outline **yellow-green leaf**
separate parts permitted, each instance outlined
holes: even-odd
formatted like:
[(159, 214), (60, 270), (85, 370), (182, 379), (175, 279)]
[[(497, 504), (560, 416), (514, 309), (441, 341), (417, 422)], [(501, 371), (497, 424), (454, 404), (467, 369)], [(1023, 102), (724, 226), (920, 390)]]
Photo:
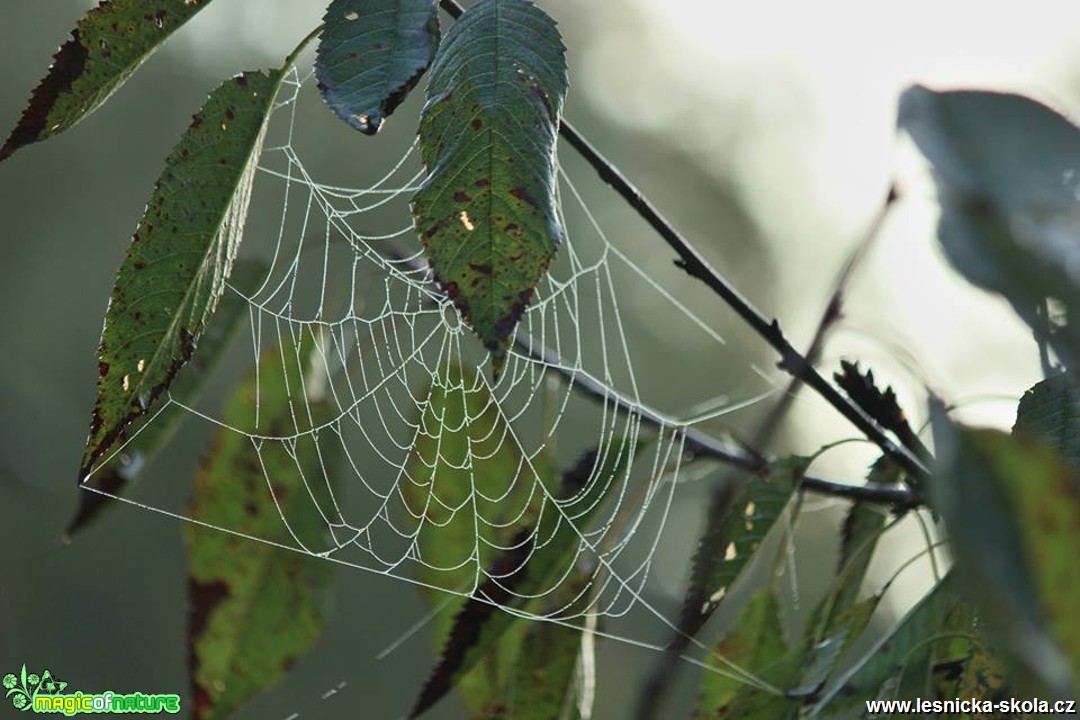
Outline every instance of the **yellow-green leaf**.
[[(553, 492), (549, 487), (535, 513), (529, 515), (530, 523), (520, 527), (491, 565), (487, 567), (486, 578), (460, 607), (444, 643), (442, 655), (421, 692), (409, 717), (417, 717), (435, 703), (498, 644), (515, 625), (516, 616), (500, 609), (511, 608), (541, 612), (550, 599), (562, 596), (573, 583), (581, 553), (582, 535), (603, 505), (609, 489), (621, 485), (616, 479), (629, 470), (637, 445), (624, 438), (615, 438), (601, 450), (592, 450), (584, 454), (572, 468), (563, 474), (559, 487)], [(587, 601), (587, 593), (582, 589), (561, 605), (560, 612), (565, 613)]]

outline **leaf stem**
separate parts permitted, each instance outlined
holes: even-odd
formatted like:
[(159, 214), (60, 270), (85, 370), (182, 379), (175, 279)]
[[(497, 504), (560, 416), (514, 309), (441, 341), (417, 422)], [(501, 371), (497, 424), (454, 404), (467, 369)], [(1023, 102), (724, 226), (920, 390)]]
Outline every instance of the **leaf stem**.
[(287, 71), (292, 67), (309, 44), (313, 40), (324, 30), (326, 24), (320, 24), (315, 28), (306, 36), (302, 39), (286, 58), (282, 67), (282, 72)]

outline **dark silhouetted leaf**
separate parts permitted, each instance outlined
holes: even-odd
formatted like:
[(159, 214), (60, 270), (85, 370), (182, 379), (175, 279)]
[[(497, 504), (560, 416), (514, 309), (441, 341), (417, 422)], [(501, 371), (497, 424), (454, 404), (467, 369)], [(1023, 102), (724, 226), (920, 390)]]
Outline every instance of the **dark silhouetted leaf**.
[(905, 413), (899, 405), (894, 391), (890, 385), (883, 391), (876, 386), (872, 369), (867, 369), (864, 374), (857, 362), (841, 361), (841, 371), (834, 373), (834, 378), (838, 384), (857, 405), (884, 428), (893, 432), (905, 447), (923, 458), (927, 458), (928, 454), (922, 442), (910, 426)]
[(60, 47), (48, 72), (34, 91), (21, 118), (0, 150), (0, 162), (22, 146), (46, 139), (67, 130), (102, 105), (172, 33), (208, 4), (211, 0), (111, 0), (91, 9), (72, 32), (70, 39)]
[[(1070, 121), (1045, 105), (1018, 95), (970, 91), (935, 92), (916, 85), (902, 94), (898, 124), (909, 133), (935, 170), (942, 211), (938, 232), (944, 251), (955, 268), (974, 284), (1003, 295), (1025, 321), (1041, 333), (1046, 321), (1036, 311), (1047, 296), (1061, 300), (1071, 320), (1080, 312), (1080, 285), (1073, 270), (1080, 261), (1080, 202), (1076, 201), (1080, 180), (1080, 130)], [(1072, 322), (1050, 338), (1055, 351), (1073, 368), (1080, 362), (1080, 326)]]
[(564, 235), (555, 205), (555, 145), (567, 80), (563, 44), (554, 23), (545, 13), (526, 0), (483, 0), (472, 7), (448, 30), (433, 64), (420, 129), (421, 155), (429, 173), (413, 201), (414, 223), (438, 283), (491, 354), (496, 377), (516, 326), (553, 259)]
[(279, 88), (283, 71), (248, 72), (223, 82), (211, 95), (169, 157), (132, 239), (111, 296), (98, 353), (98, 391), (79, 476), (82, 481), (125, 434), (133, 421), (147, 413), (189, 360), (224, 291), (241, 239), (253, 180), (269, 113)]
[[(122, 495), (138, 478), (145, 468), (168, 442), (187, 415), (176, 406), (166, 406), (158, 413), (136, 420), (127, 433), (131, 438), (118, 453), (96, 470), (83, 484), (83, 489), (92, 488), (102, 492), (90, 490), (79, 493), (79, 508), (64, 534), (69, 538), (93, 521), (103, 509), (113, 503), (111, 496)], [(209, 324), (192, 359), (178, 374), (170, 389), (170, 394), (190, 405), (199, 395), (206, 380), (228, 348), (243, 319), (247, 317), (248, 304), (242, 295), (227, 291), (222, 297), (214, 323)], [(268, 268), (260, 263), (239, 260), (228, 283), (242, 293), (252, 293)]]
[(679, 624), (680, 632), (693, 636), (718, 607), (732, 584), (757, 550), (765, 537), (788, 505), (810, 462), (810, 458), (790, 457), (775, 461), (770, 467), (766, 478), (751, 476), (727, 506), (708, 519), (694, 557), (690, 581)]
[(951, 573), (935, 586), (893, 629), (889, 635), (883, 638), (851, 668), (825, 690), (819, 702), (813, 707), (812, 716), (826, 718), (864, 718), (866, 713), (865, 700), (874, 698), (890, 699), (895, 697), (896, 687), (912, 655), (935, 637), (946, 623), (950, 613), (960, 601), (956, 593), (956, 581)]
[[(575, 577), (574, 569), (580, 561), (581, 534), (602, 506), (608, 489), (617, 484), (612, 480), (629, 470), (635, 446), (627, 440), (615, 438), (600, 455), (596, 450), (585, 453), (575, 466), (566, 472), (553, 496), (560, 499), (557, 504), (550, 499), (543, 501), (534, 525), (522, 528), (488, 570), (487, 577), (460, 609), (443, 647), (442, 657), (430, 675), (410, 715), (414, 719), (444, 696), (462, 676), (479, 662), (515, 623), (516, 616), (499, 609), (509, 607), (520, 609), (531, 607), (534, 612), (544, 610), (544, 598), (555, 597), (566, 591), (567, 578)], [(586, 598), (586, 590), (582, 590), (562, 607), (562, 612)]]
[(1075, 609), (1080, 606), (1080, 586), (1076, 581), (1076, 558), (1080, 556), (1080, 503), (1076, 494), (1077, 478), (1068, 463), (1053, 449), (1024, 435), (1011, 436), (996, 430), (963, 428), (952, 424), (939, 400), (931, 402), (931, 417), (938, 457), (931, 498), (948, 529), (951, 547), (971, 601), (982, 610), (991, 641), (1014, 663), (1017, 681), (1044, 695), (1075, 696), (1080, 688), (1075, 670), (1080, 666), (1080, 626), (1075, 621)]
[(434, 0), (333, 0), (327, 8), (315, 65), (315, 74), (324, 100), (339, 117), (355, 129), (369, 135), (377, 133), (383, 122), (405, 98), (420, 79), (431, 63), (439, 43), (437, 4)]
[[(324, 552), (334, 547), (325, 517), (338, 517), (331, 486), (337, 461), (341, 456), (341, 438), (329, 430), (316, 430), (335, 416), (332, 404), (309, 390), (318, 383), (300, 381), (314, 344), (308, 337), (301, 344), (271, 349), (263, 354), (256, 375), (248, 377), (229, 400), (222, 419), (227, 427), (219, 432), (196, 480), (190, 516), (195, 520), (230, 531), (215, 530), (190, 523), (183, 526), (188, 548), (189, 658), (195, 717), (199, 720), (229, 717), (255, 693), (276, 683), (300, 656), (309, 650), (322, 631), (324, 615), (320, 596), (327, 591), (334, 565), (303, 554)], [(235, 428), (286, 441), (264, 440), (255, 445), (251, 437)], [(241, 534), (298, 551), (256, 542)], [(254, 419), (256, 398), (259, 406), (257, 428)], [(309, 412), (293, 412), (296, 407), (306, 407)]]
[[(1025, 392), (1019, 402), (1016, 421), (1013, 430), (1014, 434), (1026, 434), (1039, 438), (1056, 449), (1070, 462), (1074, 469), (1080, 472), (1080, 400), (1075, 387), (1067, 374), (1057, 374), (1041, 381)], [(1080, 495), (1080, 486), (1076, 490)]]

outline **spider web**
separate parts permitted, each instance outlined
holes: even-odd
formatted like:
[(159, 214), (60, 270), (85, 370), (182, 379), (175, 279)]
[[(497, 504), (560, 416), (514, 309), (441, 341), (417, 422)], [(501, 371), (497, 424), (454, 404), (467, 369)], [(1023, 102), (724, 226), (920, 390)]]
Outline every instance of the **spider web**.
[[(286, 545), (147, 505), (139, 506), (337, 563), (463, 597), (477, 597), (478, 587), (496, 587), (517, 603), (500, 605), (519, 616), (577, 627), (642, 609), (671, 630), (675, 626), (645, 599), (645, 590), (683, 473), (685, 430), (766, 398), (780, 386), (758, 372), (755, 389), (688, 417), (664, 414), (643, 397), (632, 351), (643, 341), (631, 337), (623, 317), (629, 299), (648, 292), (661, 300), (672, 317), (696, 330), (712, 348), (724, 346), (724, 336), (662, 286), (609, 237), (568, 174), (560, 168), (560, 214), (567, 207), (565, 243), (522, 319), (498, 381), (492, 381), (489, 357), (434, 282), (411, 225), (408, 202), (424, 176), (416, 142), (364, 188), (351, 188), (318, 182), (296, 148), (302, 122), (298, 101), (313, 83), (293, 71), (274, 111), (269, 144), (263, 151), (244, 251), (266, 258), (269, 269), (255, 290), (227, 289), (247, 304), (248, 371), (266, 362), (268, 349), (281, 353), (284, 366), (302, 368), (301, 382), (288, 386), (291, 432), (275, 432), (263, 415), (263, 399), (257, 388), (246, 424), (227, 423), (220, 411), (170, 394), (162, 405), (246, 438), (273, 494), (269, 455), (299, 456), (301, 444), (313, 443), (320, 459), (315, 476), (295, 467), (326, 532), (316, 540), (295, 529), (296, 519), (278, 502), (280, 516), (295, 542)], [(510, 578), (568, 527), (575, 535), (574, 549), (551, 575), (551, 581), (519, 594)], [(431, 552), (439, 531), (464, 515), (475, 524), (475, 543), (452, 561)], [(550, 479), (552, 468), (568, 468), (588, 450), (598, 460), (569, 494), (558, 495)], [(502, 478), (481, 477), (474, 469), (490, 466), (497, 454), (513, 459), (513, 471)], [(576, 573), (596, 569), (590, 583), (572, 595), (561, 592)], [(439, 481), (442, 471), (468, 476), (468, 486), (449, 488)], [(255, 219), (276, 214), (276, 226), (263, 234), (252, 227)], [(514, 567), (498, 567), (498, 559), (528, 546)], [(733, 665), (731, 675), (760, 686), (764, 683)], [(658, 646), (608, 632), (608, 637), (658, 650)], [(449, 406), (462, 411), (451, 423), (446, 417)], [(329, 406), (329, 415), (319, 416), (314, 405)], [(587, 511), (589, 522), (580, 526), (575, 520)], [(533, 527), (525, 536), (510, 530)]]

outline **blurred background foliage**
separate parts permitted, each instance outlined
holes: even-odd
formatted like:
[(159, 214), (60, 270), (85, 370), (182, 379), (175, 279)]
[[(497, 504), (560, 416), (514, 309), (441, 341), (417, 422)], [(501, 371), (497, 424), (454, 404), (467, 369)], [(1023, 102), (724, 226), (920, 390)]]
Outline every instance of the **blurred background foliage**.
[[(895, 144), (895, 98), (908, 82), (1026, 91), (1080, 116), (1080, 5), (1037, 1), (1017, 10), (966, 1), (947, 5), (918, 0), (900, 7), (847, 1), (740, 3), (682, 0), (611, 3), (552, 0), (541, 4), (557, 19), (568, 46), (572, 86), (565, 113), (638, 184), (710, 259), (800, 344), (806, 344), (838, 269), (896, 173), (906, 194), (849, 294), (845, 317), (824, 358), (828, 370), (843, 356), (862, 356), (922, 422), (923, 382), (956, 400), (970, 398), (960, 417), (1008, 427), (1018, 394), (1039, 377), (1035, 344), (1004, 304), (968, 286), (943, 265), (933, 244), (933, 190), (906, 143)], [(175, 37), (104, 107), (70, 133), (22, 151), (0, 166), (3, 278), (0, 284), (0, 520), (5, 561), (0, 590), (0, 672), (47, 668), (82, 691), (185, 692), (183, 547), (177, 521), (125, 506), (64, 548), (56, 542), (76, 503), (75, 477), (94, 394), (94, 353), (113, 276), (165, 156), (214, 84), (242, 69), (277, 65), (303, 34), (318, 23), (325, 1), (229, 0), (215, 3)], [(356, 571), (339, 571), (328, 632), (286, 679), (240, 714), (248, 718), (321, 717), (392, 717), (404, 712), (432, 662), (430, 643), (422, 633), (379, 661), (376, 655), (427, 612), (412, 586)], [(667, 323), (655, 295), (626, 291), (623, 318), (648, 350), (639, 361), (649, 397), (669, 413), (684, 414), (721, 394), (737, 399), (761, 384), (752, 367), (771, 368), (774, 359), (707, 291), (672, 266), (672, 254), (568, 151), (561, 157), (611, 239), (729, 341), (719, 349), (688, 323)], [(420, 98), (415, 94), (374, 143), (350, 131), (309, 96), (300, 111), (308, 128), (297, 148), (323, 181), (359, 187), (382, 174), (411, 139)], [(0, 126), (11, 127), (57, 46), (92, 2), (7, 0), (0, 29), (7, 69), (0, 77)], [(676, 609), (699, 524), (704, 484), (679, 492), (649, 600), (666, 613)], [(153, 506), (182, 508), (210, 428), (190, 424), (148, 471), (134, 498)], [(597, 717), (623, 717), (635, 698), (630, 681), (657, 659), (658, 653), (607, 641), (601, 645)], [(804, 393), (776, 450), (806, 451), (854, 431), (826, 407)], [(793, 567), (809, 568), (835, 553), (836, 502), (818, 502), (804, 516)], [(830, 454), (818, 473), (857, 481), (873, 453), (860, 449)], [(665, 642), (665, 629), (638, 617), (610, 630), (648, 642)], [(927, 587), (916, 575), (889, 599), (901, 611)], [(910, 544), (890, 543), (895, 567), (924, 541), (912, 528)], [(812, 571), (791, 582), (798, 595), (815, 594)], [(760, 406), (724, 419), (745, 432)], [(222, 398), (235, 371), (211, 386), (207, 398)], [(273, 215), (253, 220), (251, 233), (275, 228)], [(458, 717), (451, 702), (430, 717)]]

